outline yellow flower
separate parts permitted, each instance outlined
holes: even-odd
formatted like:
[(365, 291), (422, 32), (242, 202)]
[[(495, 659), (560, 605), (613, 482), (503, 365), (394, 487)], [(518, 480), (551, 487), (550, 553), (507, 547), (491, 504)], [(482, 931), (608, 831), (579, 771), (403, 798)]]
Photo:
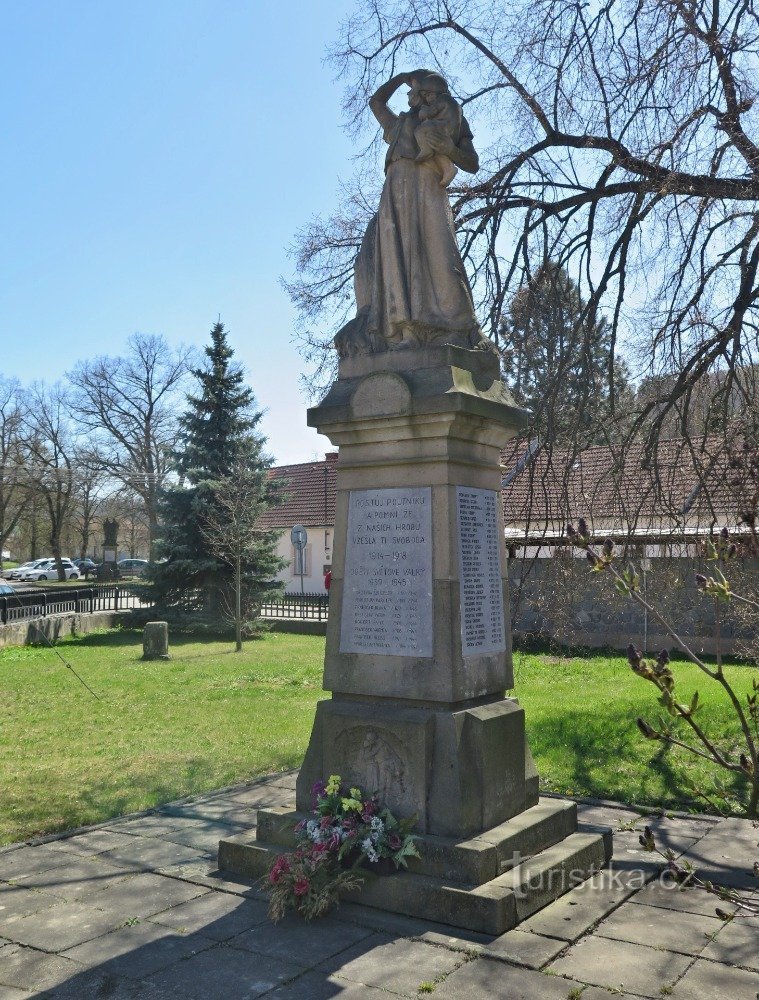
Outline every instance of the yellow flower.
[(342, 807), (345, 812), (354, 811), (361, 811), (362, 807), (362, 803), (353, 798), (342, 798)]
[(336, 794), (339, 790), (341, 785), (341, 777), (338, 775), (330, 775), (325, 790), (328, 795)]
[(362, 793), (360, 789), (353, 786), (350, 790), (351, 797), (357, 800), (362, 800)]

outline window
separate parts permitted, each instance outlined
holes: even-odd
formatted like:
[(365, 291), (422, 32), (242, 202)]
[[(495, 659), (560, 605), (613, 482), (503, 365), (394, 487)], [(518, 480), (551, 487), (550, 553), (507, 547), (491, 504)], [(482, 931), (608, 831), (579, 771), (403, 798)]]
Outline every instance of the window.
[[(300, 557), (301, 552), (293, 546), (291, 549), (291, 577), (299, 577), (301, 574)], [(309, 576), (311, 571), (311, 545), (308, 543), (302, 551), (303, 561), (303, 569), (302, 571), (304, 576)]]

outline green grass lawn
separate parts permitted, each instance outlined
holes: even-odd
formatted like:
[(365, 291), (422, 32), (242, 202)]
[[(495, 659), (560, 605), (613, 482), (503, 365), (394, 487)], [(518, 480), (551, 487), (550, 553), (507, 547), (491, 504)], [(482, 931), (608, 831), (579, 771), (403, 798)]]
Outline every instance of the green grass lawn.
[(170, 661), (142, 662), (141, 632), (96, 633), (58, 643), (57, 648), (102, 699), (96, 702), (62, 663), (52, 648), (17, 647), (0, 650), (0, 843), (98, 821), (117, 814), (146, 808), (181, 796), (248, 779), (254, 775), (298, 766), (308, 742), (315, 704), (320, 697), (324, 639), (317, 637), (274, 634), (246, 645), (242, 654), (236, 654), (231, 643), (173, 638)]
[[(49, 647), (17, 647), (0, 650), (0, 844), (88, 823), (299, 764), (309, 739), (315, 704), (320, 697), (324, 638), (273, 633), (235, 653), (230, 642), (173, 638), (170, 662), (141, 662), (141, 632), (99, 633), (60, 642), (57, 648), (103, 700), (95, 701)], [(682, 806), (689, 797), (681, 756), (641, 738), (634, 723), (637, 714), (654, 720), (658, 710), (651, 687), (632, 674), (623, 658), (595, 655), (585, 660), (519, 653), (515, 657), (516, 692), (526, 710), (529, 739), (545, 789), (671, 807)], [(735, 737), (736, 729), (725, 701), (692, 666), (682, 665), (677, 670), (685, 694), (697, 686), (706, 704), (700, 719), (711, 731)], [(749, 690), (751, 670), (731, 668), (742, 689)]]
[[(708, 808), (688, 786), (688, 777), (707, 792), (715, 777), (736, 791), (741, 779), (679, 750), (643, 738), (634, 722), (639, 715), (655, 726), (665, 712), (658, 703), (655, 687), (632, 673), (624, 656), (595, 653), (583, 658), (514, 653), (515, 693), (525, 708), (529, 740), (544, 790), (671, 808)], [(731, 705), (722, 688), (687, 661), (673, 662), (679, 700), (686, 701), (698, 689), (702, 706), (697, 715), (698, 723), (719, 746), (740, 750), (740, 730)], [(730, 665), (725, 670), (744, 704), (757, 668)], [(681, 737), (692, 742), (684, 728)]]

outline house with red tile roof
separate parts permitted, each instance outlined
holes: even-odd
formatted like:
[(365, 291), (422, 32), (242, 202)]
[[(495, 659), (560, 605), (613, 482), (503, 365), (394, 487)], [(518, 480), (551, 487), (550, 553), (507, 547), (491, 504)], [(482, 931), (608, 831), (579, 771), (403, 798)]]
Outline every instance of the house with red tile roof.
[(337, 452), (329, 452), (323, 460), (273, 467), (268, 473), (281, 483), (284, 500), (282, 504), (267, 511), (260, 521), (262, 527), (283, 530), (276, 553), (287, 562), (286, 568), (278, 575), (288, 593), (301, 593), (300, 562), (290, 538), (291, 527), (302, 525), (307, 531), (307, 542), (304, 550), (302, 587), (306, 594), (325, 594), (324, 578), (332, 563), (332, 550), (334, 534)]
[[(716, 533), (725, 525), (736, 531), (739, 506), (722, 440), (714, 437), (697, 446), (683, 438), (661, 441), (654, 461), (648, 461), (643, 442), (626, 447), (599, 444), (574, 454), (565, 448), (548, 448), (535, 441), (516, 441), (502, 452), (504, 528), (507, 544), (531, 556), (550, 557), (563, 538), (566, 524), (585, 517), (595, 534), (641, 545), (643, 555), (693, 555), (699, 538)], [(306, 593), (324, 593), (324, 575), (331, 566), (335, 511), (337, 452), (329, 452), (323, 460), (273, 467), (269, 474), (284, 482), (285, 503), (265, 513), (263, 526), (283, 529), (279, 553), (289, 564), (280, 576), (288, 593), (300, 592), (301, 583), (296, 553), (290, 541), (290, 529), (298, 523), (307, 529), (303, 587)]]

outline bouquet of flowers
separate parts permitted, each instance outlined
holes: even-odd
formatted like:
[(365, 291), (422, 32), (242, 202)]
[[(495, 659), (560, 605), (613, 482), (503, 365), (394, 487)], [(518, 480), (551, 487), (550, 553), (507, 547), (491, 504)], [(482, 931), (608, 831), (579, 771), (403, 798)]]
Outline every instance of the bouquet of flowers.
[(371, 870), (385, 859), (395, 871), (408, 866), (408, 857), (419, 857), (411, 831), (417, 817), (398, 821), (388, 809), (380, 804), (376, 793), (368, 796), (358, 787), (344, 788), (339, 775), (331, 775), (327, 782), (317, 782), (312, 789), (313, 817), (300, 822), (295, 829), (299, 844), (295, 853), (277, 856), (268, 874), (268, 885), (271, 894), (269, 912), (276, 923), (290, 907), (309, 920), (324, 913), (338, 901), (339, 893), (360, 887), (364, 880), (358, 868)]

